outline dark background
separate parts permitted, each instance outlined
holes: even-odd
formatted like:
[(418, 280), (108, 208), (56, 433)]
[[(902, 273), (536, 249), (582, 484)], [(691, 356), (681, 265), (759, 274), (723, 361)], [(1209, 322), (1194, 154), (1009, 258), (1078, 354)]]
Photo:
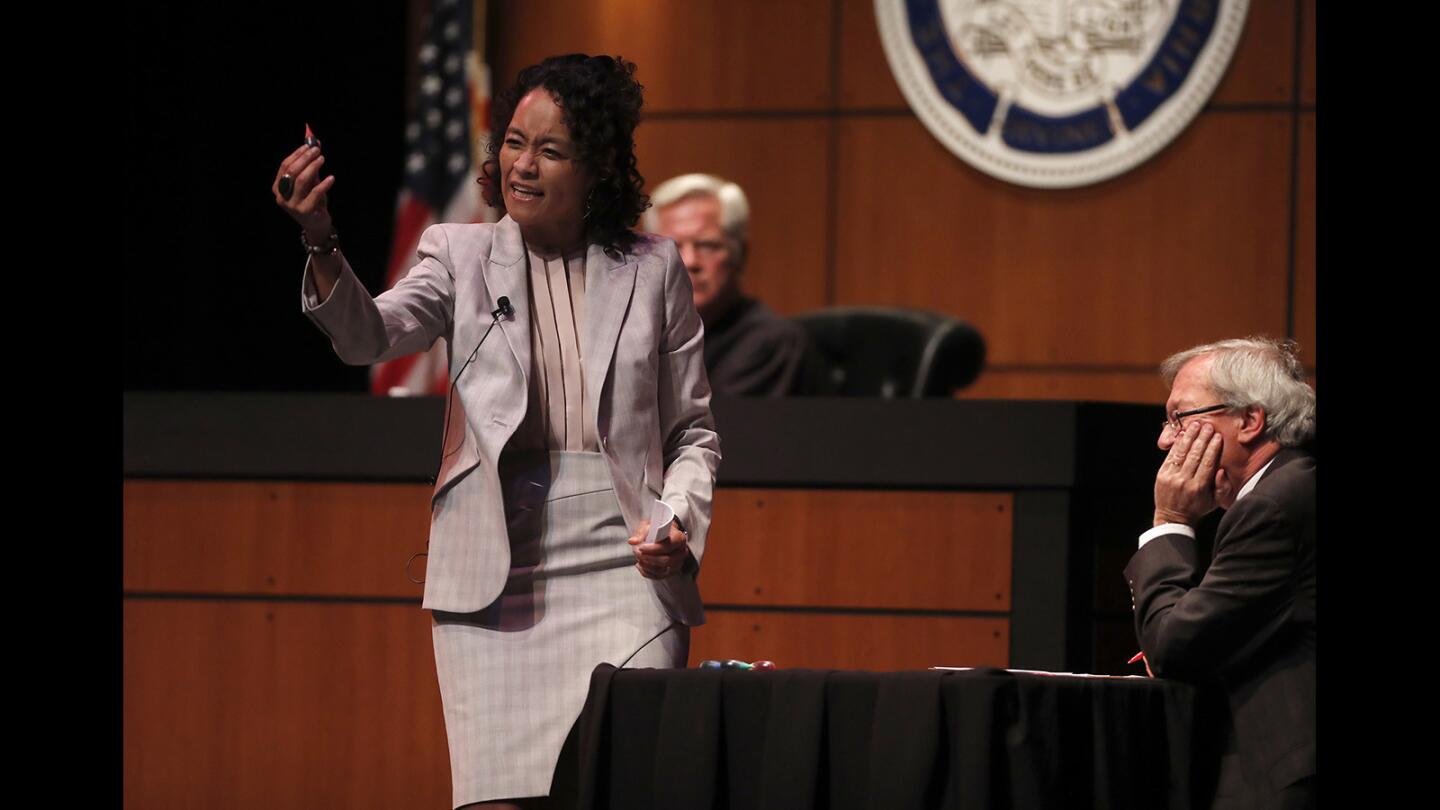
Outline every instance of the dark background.
[(304, 258), (296, 226), (274, 203), (269, 189), (281, 160), (301, 143), (307, 121), (324, 143), (327, 172), (337, 177), (330, 204), (348, 259), (373, 293), (382, 289), (402, 168), (406, 96), (406, 3), (354, 4), (325, 0), (321, 2), (123, 6), (126, 77), (122, 236), (123, 288), (123, 385), (126, 390), (358, 391), (367, 389), (367, 369), (338, 363), (324, 336), (301, 314), (299, 292)]

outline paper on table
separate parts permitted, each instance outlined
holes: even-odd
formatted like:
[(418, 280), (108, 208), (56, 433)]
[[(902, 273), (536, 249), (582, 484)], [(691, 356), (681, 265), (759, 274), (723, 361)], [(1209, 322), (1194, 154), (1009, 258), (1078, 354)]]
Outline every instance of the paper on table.
[[(1059, 672), (1007, 668), (997, 668), (1011, 673), (1045, 675), (1073, 677), (1094, 678), (1145, 678), (1148, 676), (1136, 675), (1113, 675), (1082, 673)], [(943, 671), (970, 671), (978, 668), (974, 667), (933, 666), (928, 669)]]
[(657, 499), (652, 505), (650, 516), (650, 527), (647, 542), (652, 543), (659, 542), (661, 538), (667, 536), (669, 528), (675, 516), (674, 510), (666, 503)]

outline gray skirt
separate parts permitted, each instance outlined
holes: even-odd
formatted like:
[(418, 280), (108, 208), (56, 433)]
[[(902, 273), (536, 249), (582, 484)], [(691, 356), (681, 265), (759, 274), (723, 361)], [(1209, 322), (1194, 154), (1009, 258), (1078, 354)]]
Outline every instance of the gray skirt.
[(551, 452), (507, 455), (501, 466), (512, 564), (504, 591), (490, 605), (470, 615), (432, 611), (434, 650), (449, 747), (455, 807), (475, 802), (548, 795), (563, 742), (583, 706), (592, 670), (602, 662), (633, 667), (684, 667), (688, 653), (688, 628), (671, 621), (650, 584), (637, 570), (606, 460), (600, 453)]

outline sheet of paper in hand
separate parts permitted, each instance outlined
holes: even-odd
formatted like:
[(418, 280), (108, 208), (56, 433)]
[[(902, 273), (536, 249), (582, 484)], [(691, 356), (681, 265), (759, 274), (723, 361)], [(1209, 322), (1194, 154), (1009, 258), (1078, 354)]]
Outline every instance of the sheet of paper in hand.
[(647, 543), (656, 543), (668, 535), (669, 528), (675, 516), (674, 510), (667, 504), (657, 499), (652, 505), (650, 516), (650, 526)]

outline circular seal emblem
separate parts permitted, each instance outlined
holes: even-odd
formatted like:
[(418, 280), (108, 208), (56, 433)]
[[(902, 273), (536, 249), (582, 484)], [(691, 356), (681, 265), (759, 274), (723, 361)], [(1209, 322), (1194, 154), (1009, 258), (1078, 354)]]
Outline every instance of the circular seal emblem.
[(887, 59), (906, 100), (931, 133), (967, 163), (997, 178), (1031, 187), (1058, 188), (1096, 183), (1130, 170), (1163, 148), (1193, 119), (1218, 84), (1238, 42), (1249, 0), (874, 0), (878, 26)]

